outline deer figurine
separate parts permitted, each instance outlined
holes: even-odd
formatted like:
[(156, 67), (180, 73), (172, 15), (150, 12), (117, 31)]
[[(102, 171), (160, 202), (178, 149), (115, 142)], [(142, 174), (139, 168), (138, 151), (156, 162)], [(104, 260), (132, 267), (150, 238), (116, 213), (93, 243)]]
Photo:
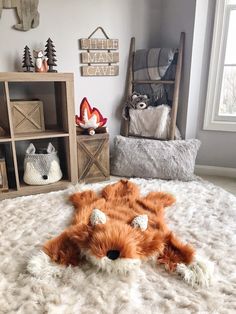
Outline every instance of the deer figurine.
[(45, 58), (42, 50), (36, 51), (34, 49), (33, 53), (35, 60), (35, 71), (38, 72), (48, 72), (48, 67), (49, 69), (47, 62), (46, 58)]

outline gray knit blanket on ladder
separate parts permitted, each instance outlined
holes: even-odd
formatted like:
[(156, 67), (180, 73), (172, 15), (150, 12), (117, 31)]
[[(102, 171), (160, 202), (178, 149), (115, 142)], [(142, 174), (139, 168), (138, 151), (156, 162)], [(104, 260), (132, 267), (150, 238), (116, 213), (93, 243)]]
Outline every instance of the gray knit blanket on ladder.
[[(134, 80), (169, 80), (174, 79), (175, 75), (176, 66), (175, 57), (177, 50), (174, 48), (154, 48), (147, 50), (138, 50), (135, 52), (133, 64)], [(171, 90), (170, 86), (165, 86), (162, 84), (138, 84), (134, 83), (134, 91), (139, 93), (148, 95), (151, 100), (151, 105), (155, 106), (163, 104), (169, 104), (168, 99), (172, 100)]]

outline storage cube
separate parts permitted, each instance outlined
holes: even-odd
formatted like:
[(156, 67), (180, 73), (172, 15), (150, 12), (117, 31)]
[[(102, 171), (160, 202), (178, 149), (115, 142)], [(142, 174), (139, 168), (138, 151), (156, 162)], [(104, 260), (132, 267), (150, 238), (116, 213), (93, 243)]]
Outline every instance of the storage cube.
[(13, 122), (14, 132), (15, 134), (24, 133), (32, 133), (45, 131), (44, 117), (43, 112), (43, 105), (42, 101), (11, 101), (11, 106)]
[(88, 135), (81, 135), (77, 136), (77, 141), (78, 163), (78, 174), (79, 180), (87, 183), (92, 182), (97, 182), (111, 179), (110, 178), (109, 150), (109, 134), (105, 133), (106, 134), (96, 134), (92, 136)]

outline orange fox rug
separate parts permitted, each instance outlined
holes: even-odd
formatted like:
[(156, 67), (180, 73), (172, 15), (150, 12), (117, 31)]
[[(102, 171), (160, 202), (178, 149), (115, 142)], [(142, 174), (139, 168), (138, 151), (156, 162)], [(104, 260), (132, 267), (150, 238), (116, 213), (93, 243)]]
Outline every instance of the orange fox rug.
[[(235, 289), (236, 279), (234, 275), (236, 262), (235, 249), (236, 209), (236, 197), (220, 188), (200, 179), (188, 182), (136, 179), (129, 180), (140, 188), (139, 198), (144, 198), (151, 192), (168, 192), (176, 197), (176, 202), (164, 209), (164, 222), (168, 229), (183, 242), (189, 243), (194, 249), (193, 260), (188, 264), (179, 262), (170, 274), (160, 263), (160, 253), (155, 253), (152, 257), (144, 258), (137, 257), (129, 259), (138, 263), (131, 266), (123, 265), (123, 269), (132, 268), (128, 271), (103, 271), (97, 263), (104, 261), (104, 269), (108, 269), (108, 263), (114, 266), (126, 258), (110, 259), (106, 256), (98, 258), (88, 250), (91, 261), (82, 253), (87, 249), (78, 248), (79, 266), (56, 264), (42, 249), (43, 244), (54, 239), (71, 225), (77, 211), (69, 200), (69, 196), (77, 192), (92, 190), (101, 198), (102, 190), (110, 183), (106, 182), (93, 184), (73, 186), (66, 190), (1, 201), (0, 206), (1, 215), (0, 228), (1, 239), (0, 250), (1, 259), (0, 268), (0, 314), (19, 313), (29, 314), (36, 313), (46, 313), (50, 314), (69, 313), (92, 314), (98, 313), (109, 314), (113, 313), (126, 314), (211, 313), (234, 313), (236, 306)], [(150, 232), (152, 218), (148, 212), (135, 213), (127, 226), (143, 234)], [(91, 214), (88, 223), (90, 229), (105, 226), (111, 219), (106, 212), (97, 220), (105, 223), (92, 226)], [(132, 222), (136, 217), (145, 214), (149, 217), (136, 225), (136, 221)], [(210, 268), (209, 259), (214, 265), (214, 273), (207, 277)], [(195, 286), (191, 288), (180, 276)], [(102, 213), (105, 208), (97, 208)], [(117, 257), (114, 252), (109, 257)], [(209, 288), (205, 286), (210, 283)]]
[(74, 194), (69, 198), (75, 208), (74, 216), (70, 226), (61, 234), (45, 243), (43, 250), (53, 261), (59, 264), (65, 265), (79, 266), (85, 259), (104, 271), (125, 273), (133, 270), (143, 262), (152, 259), (158, 264), (163, 264), (166, 270), (170, 272), (176, 271), (183, 276), (185, 280), (193, 285), (197, 284), (208, 285), (212, 270), (211, 263), (209, 268), (201, 261), (197, 262), (194, 248), (190, 245), (182, 242), (169, 228), (164, 217), (165, 208), (170, 206), (175, 203), (175, 199), (173, 195), (162, 192), (150, 192), (146, 196), (142, 197), (137, 185), (127, 180), (122, 180), (114, 184), (107, 186), (98, 194), (91, 190)]

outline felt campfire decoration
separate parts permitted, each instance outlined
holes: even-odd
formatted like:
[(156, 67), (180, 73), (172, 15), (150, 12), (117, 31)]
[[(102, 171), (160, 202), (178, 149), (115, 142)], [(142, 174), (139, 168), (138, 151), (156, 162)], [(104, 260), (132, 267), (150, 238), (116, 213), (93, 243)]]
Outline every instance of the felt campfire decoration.
[(117, 183), (105, 187), (99, 195), (90, 190), (74, 194), (69, 198), (75, 208), (75, 212), (71, 225), (61, 234), (55, 238), (48, 241), (43, 248), (44, 252), (55, 262), (67, 266), (69, 265), (78, 266), (84, 258), (100, 269), (110, 272), (120, 272), (125, 273), (140, 266), (141, 262), (150, 259), (156, 259), (157, 264), (163, 264), (167, 270), (171, 272), (176, 271), (184, 277), (184, 279), (192, 284), (208, 284), (209, 276), (205, 267), (195, 261), (195, 250), (188, 244), (183, 243), (169, 230), (164, 218), (164, 211), (166, 207), (170, 206), (175, 202), (175, 198), (171, 195), (163, 192), (151, 192), (146, 197), (141, 197), (137, 185), (129, 181), (122, 180)]
[(94, 107), (94, 108), (91, 107), (87, 99), (88, 98), (83, 98), (83, 99), (80, 105), (80, 116), (76, 115), (76, 123), (82, 130), (86, 132), (90, 135), (94, 135), (97, 130), (99, 133), (103, 133), (102, 130), (106, 131), (103, 128), (107, 121), (107, 118), (104, 118), (98, 109)]

